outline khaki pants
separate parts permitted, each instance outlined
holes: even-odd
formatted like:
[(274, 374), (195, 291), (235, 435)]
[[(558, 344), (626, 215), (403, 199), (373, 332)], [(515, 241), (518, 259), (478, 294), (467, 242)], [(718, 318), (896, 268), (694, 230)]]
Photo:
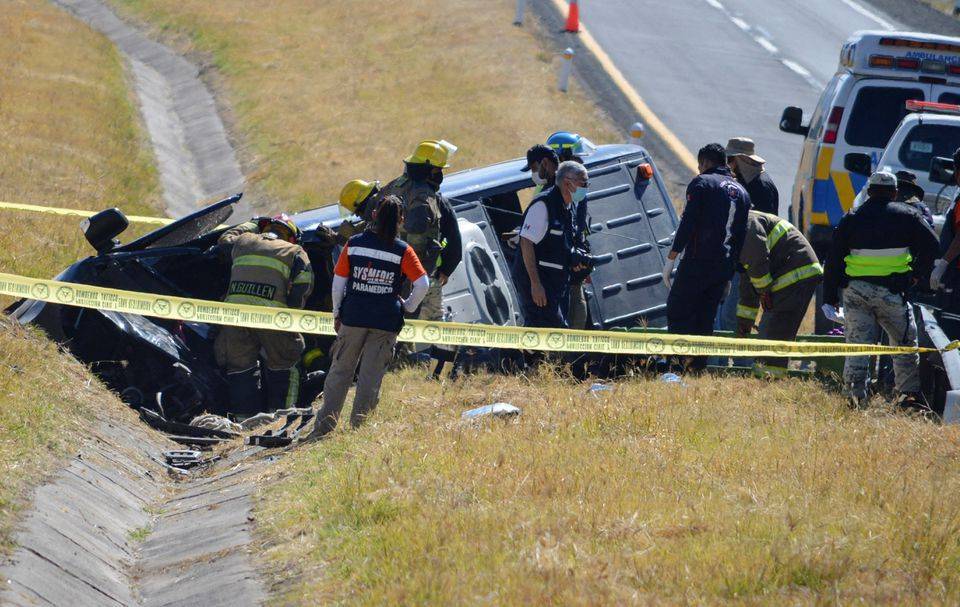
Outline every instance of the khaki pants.
[(278, 371), (290, 369), (298, 363), (304, 347), (303, 337), (297, 333), (254, 329), (226, 326), (221, 329), (215, 341), (214, 348), (216, 361), (219, 366), (229, 372), (250, 369), (256, 365), (262, 349), (267, 369)]
[(570, 284), (569, 304), (567, 317), (569, 328), (574, 329), (581, 330), (586, 328), (587, 318), (587, 304), (584, 289), (583, 282)]
[(342, 325), (331, 352), (332, 362), (324, 384), (323, 405), (317, 416), (317, 428), (314, 433), (322, 435), (332, 431), (336, 426), (359, 362), (359, 371), (357, 375), (357, 386), (350, 420), (353, 427), (358, 427), (377, 406), (382, 381), (388, 363), (391, 359), (397, 339), (397, 333), (380, 330)]

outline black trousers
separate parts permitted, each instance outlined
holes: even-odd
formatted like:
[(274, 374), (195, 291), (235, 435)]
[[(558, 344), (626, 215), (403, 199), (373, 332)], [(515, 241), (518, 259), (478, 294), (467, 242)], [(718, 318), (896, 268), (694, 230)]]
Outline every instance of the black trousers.
[[(667, 300), (667, 319), (669, 332), (673, 334), (700, 335), (712, 335), (714, 322), (718, 308), (729, 282), (733, 275), (733, 266), (729, 261), (718, 262), (699, 260), (682, 260), (678, 269)], [(694, 357), (690, 367), (701, 369), (706, 366), (706, 357)]]

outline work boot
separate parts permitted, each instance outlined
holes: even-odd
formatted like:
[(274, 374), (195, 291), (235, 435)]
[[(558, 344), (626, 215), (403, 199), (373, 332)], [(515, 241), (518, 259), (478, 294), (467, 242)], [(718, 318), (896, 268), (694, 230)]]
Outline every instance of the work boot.
[(285, 409), (299, 406), (302, 377), (299, 366), (295, 366), (288, 369), (280, 370), (265, 369), (265, 384), (267, 411), (272, 412), (281, 409)]
[(314, 426), (309, 434), (299, 440), (297, 444), (305, 444), (315, 442), (328, 437), (333, 431), (337, 424), (336, 419), (331, 419), (329, 416), (325, 417), (320, 417), (323, 413), (322, 405), (316, 412)]
[(245, 370), (227, 372), (228, 394), (230, 400), (228, 410), (237, 421), (242, 421), (264, 411), (264, 399), (257, 367), (252, 367)]

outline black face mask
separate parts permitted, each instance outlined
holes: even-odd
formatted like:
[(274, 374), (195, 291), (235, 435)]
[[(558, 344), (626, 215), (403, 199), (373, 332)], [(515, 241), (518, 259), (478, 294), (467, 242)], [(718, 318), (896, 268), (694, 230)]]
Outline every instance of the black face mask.
[(438, 189), (442, 183), (444, 178), (442, 171), (437, 171), (432, 173), (426, 180), (427, 183), (436, 189)]

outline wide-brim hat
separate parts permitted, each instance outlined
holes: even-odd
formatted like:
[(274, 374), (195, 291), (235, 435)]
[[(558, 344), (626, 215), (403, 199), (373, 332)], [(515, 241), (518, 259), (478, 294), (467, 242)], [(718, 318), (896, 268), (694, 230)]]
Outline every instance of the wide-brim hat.
[(896, 172), (895, 176), (897, 179), (897, 187), (902, 197), (907, 198), (915, 197), (922, 201), (925, 195), (924, 189), (916, 183), (917, 177), (913, 172), (902, 170)]
[(742, 137), (737, 137), (729, 140), (725, 150), (728, 157), (735, 156), (744, 156), (759, 164), (763, 164), (766, 162), (763, 158), (756, 154), (754, 141), (748, 138)]

